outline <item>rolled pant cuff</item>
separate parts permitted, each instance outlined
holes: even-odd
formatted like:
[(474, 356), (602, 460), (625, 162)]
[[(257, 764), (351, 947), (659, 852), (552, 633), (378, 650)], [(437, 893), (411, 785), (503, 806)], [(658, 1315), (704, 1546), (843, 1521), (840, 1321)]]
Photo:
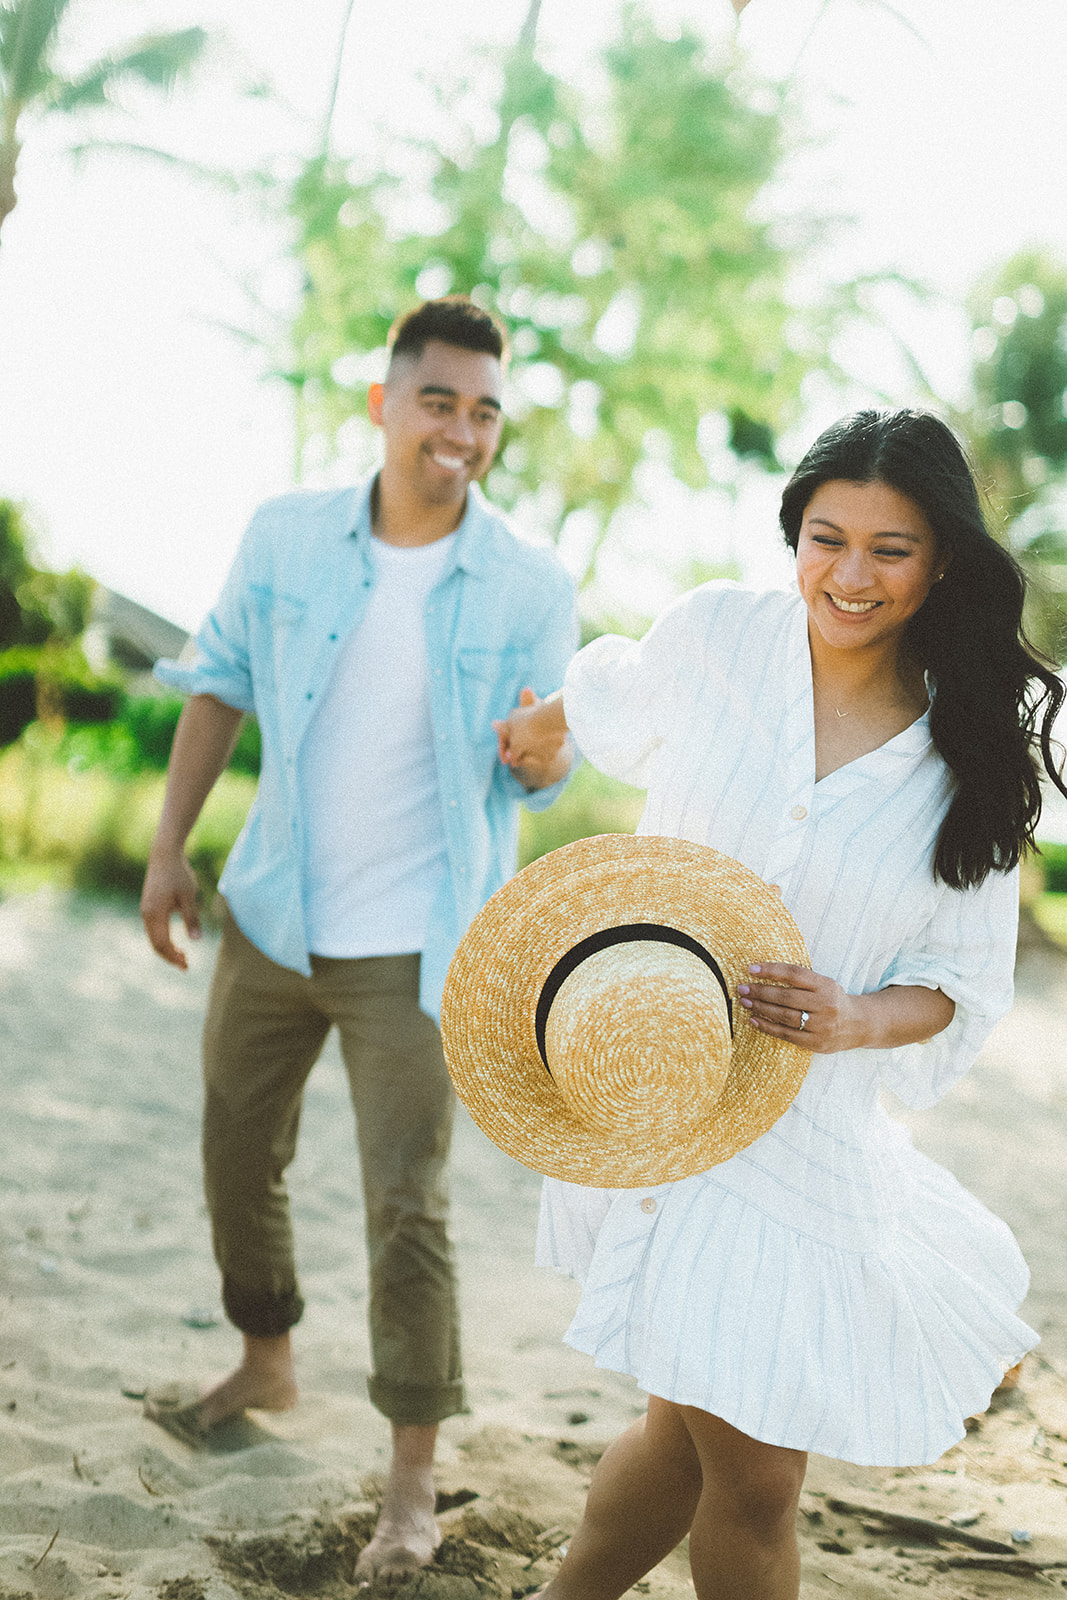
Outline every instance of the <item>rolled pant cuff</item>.
[(392, 1422), (401, 1425), (434, 1425), (452, 1415), (470, 1413), (461, 1379), (439, 1387), (429, 1387), (399, 1384), (371, 1375), (368, 1379), (368, 1394), (372, 1404)]
[(246, 1290), (224, 1279), (222, 1298), (227, 1317), (241, 1332), (254, 1337), (279, 1337), (288, 1332), (302, 1317), (305, 1301), (295, 1289), (281, 1294), (266, 1294)]

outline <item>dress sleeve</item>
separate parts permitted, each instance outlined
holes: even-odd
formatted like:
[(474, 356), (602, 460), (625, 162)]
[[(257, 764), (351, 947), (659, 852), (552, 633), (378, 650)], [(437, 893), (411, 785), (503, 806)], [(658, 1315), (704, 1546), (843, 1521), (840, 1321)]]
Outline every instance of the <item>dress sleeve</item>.
[(254, 713), (255, 704), (248, 638), (248, 599), (252, 573), (256, 523), (254, 518), (238, 551), (217, 603), (205, 620), (195, 638), (195, 651), (189, 661), (164, 659), (156, 663), (154, 674), (160, 682), (186, 695), (207, 694), (242, 712)]
[(685, 690), (685, 676), (703, 653), (704, 643), (695, 638), (698, 628), (694, 610), (707, 611), (710, 586), (680, 598), (659, 617), (640, 642), (615, 635), (602, 635), (574, 656), (563, 684), (565, 715), (581, 753), (600, 770), (634, 786), (647, 789), (651, 764), (675, 716), (675, 709)]
[(950, 1026), (928, 1041), (885, 1051), (881, 1081), (913, 1109), (922, 1110), (936, 1103), (969, 1068), (998, 1020), (1009, 1012), (1013, 996), (1013, 974), (1018, 921), (1019, 887), (1018, 872), (991, 872), (977, 889), (960, 891), (944, 888), (936, 909), (920, 936), (901, 950), (878, 986), (911, 985), (942, 990), (957, 1006)]

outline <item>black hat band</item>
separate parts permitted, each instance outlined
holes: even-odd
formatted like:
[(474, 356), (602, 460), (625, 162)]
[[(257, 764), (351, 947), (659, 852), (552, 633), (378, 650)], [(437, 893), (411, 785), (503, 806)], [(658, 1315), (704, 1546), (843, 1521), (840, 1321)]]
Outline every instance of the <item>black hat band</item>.
[(542, 988), (535, 1013), (535, 1032), (537, 1045), (542, 1061), (549, 1072), (545, 1043), (548, 1017), (553, 1003), (562, 985), (574, 970), (593, 954), (618, 944), (647, 941), (655, 941), (678, 946), (697, 956), (711, 971), (717, 980), (726, 1002), (731, 1038), (734, 1034), (732, 1003), (727, 983), (721, 968), (709, 951), (694, 938), (678, 929), (663, 925), (641, 923), (618, 926), (601, 930), (580, 941), (563, 955), (550, 972)]

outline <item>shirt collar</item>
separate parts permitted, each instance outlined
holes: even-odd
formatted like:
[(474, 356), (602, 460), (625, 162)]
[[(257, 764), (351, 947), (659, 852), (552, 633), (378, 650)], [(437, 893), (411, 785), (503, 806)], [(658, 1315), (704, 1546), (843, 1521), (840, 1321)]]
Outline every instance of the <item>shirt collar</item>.
[[(456, 532), (453, 566), (477, 575), (485, 571), (488, 559), (488, 541), (484, 535), (492, 523), (492, 512), (479, 486), (473, 483), (468, 490), (466, 510)], [(354, 537), (366, 563), (370, 558), (369, 541), (372, 537), (371, 520), (371, 496), (378, 474), (374, 471), (352, 490), (349, 512), (345, 522), (345, 537)]]

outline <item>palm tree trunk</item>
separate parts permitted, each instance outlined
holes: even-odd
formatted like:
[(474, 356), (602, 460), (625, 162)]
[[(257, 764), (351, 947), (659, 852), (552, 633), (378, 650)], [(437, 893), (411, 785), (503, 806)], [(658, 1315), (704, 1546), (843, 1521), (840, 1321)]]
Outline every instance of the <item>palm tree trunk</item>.
[(14, 182), (20, 147), (17, 137), (17, 108), (12, 116), (10, 112), (4, 116), (0, 137), (0, 228), (18, 201)]
[(520, 32), (519, 45), (521, 49), (531, 52), (534, 48), (542, 3), (542, 0), (531, 0)]

